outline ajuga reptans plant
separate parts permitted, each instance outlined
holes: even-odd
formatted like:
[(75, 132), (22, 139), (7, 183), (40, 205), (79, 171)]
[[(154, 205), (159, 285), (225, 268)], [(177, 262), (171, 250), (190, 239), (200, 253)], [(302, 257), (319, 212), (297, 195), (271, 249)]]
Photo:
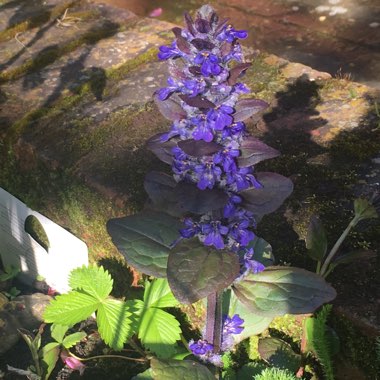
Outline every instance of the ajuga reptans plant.
[(335, 292), (320, 276), (298, 268), (273, 266), (274, 261), (270, 245), (254, 233), (256, 225), (264, 215), (275, 211), (292, 192), (293, 186), (290, 180), (276, 173), (256, 172), (254, 166), (261, 161), (279, 156), (279, 152), (248, 134), (244, 120), (265, 110), (269, 105), (262, 100), (249, 97), (249, 89), (241, 80), (251, 63), (245, 62), (239, 40), (247, 37), (247, 31), (235, 29), (225, 21), (221, 21), (210, 6), (204, 5), (197, 13), (195, 19), (185, 13), (186, 28), (173, 27), (175, 39), (170, 45), (160, 47), (158, 57), (168, 62), (169, 75), (166, 86), (157, 91), (154, 97), (159, 110), (171, 123), (169, 130), (148, 139), (147, 146), (159, 159), (171, 166), (171, 174), (152, 172), (147, 175), (144, 186), (150, 198), (144, 210), (138, 214), (108, 221), (108, 230), (115, 244), (124, 255), (130, 265), (151, 276), (167, 278), (172, 291), (181, 303), (192, 303), (207, 297), (207, 314), (203, 338), (189, 343), (190, 350), (202, 360), (221, 366), (221, 354), (246, 337), (259, 333), (265, 329), (274, 317), (288, 313), (308, 313), (335, 297)]

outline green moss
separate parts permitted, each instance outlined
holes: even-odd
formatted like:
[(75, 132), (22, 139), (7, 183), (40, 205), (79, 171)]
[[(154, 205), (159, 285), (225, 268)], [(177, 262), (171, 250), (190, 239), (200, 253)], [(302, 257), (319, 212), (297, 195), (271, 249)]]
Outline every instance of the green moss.
[[(53, 105), (36, 109), (31, 111), (25, 115), (19, 120), (12, 125), (10, 130), (7, 135), (7, 141), (10, 142), (15, 141), (20, 134), (29, 126), (33, 124), (43, 117), (46, 118), (54, 118), (78, 104), (85, 96), (94, 92), (94, 82), (98, 83), (96, 72), (88, 81), (78, 87), (75, 94), (70, 94), (70, 96), (62, 95)], [(123, 78), (130, 72), (146, 62), (154, 61), (156, 58), (156, 48), (152, 48), (144, 53), (128, 61), (120, 67), (112, 69), (112, 68), (106, 71), (106, 77), (111, 83), (107, 83), (109, 88), (115, 87), (111, 84), (112, 83)], [(85, 136), (78, 142), (85, 140)]]
[(116, 68), (111, 68), (106, 70), (106, 75), (109, 80), (117, 81), (123, 79), (127, 74), (141, 65), (145, 63), (157, 61), (157, 49), (158, 48), (154, 47), (149, 49), (143, 53), (128, 61)]
[(43, 50), (34, 57), (25, 61), (23, 64), (13, 69), (0, 73), (0, 84), (12, 80), (14, 80), (24, 75), (32, 73), (42, 69), (50, 64), (54, 63), (59, 58), (75, 50), (80, 46), (87, 44), (93, 44), (100, 40), (114, 35), (114, 34), (121, 29), (117, 26), (110, 27), (108, 24), (107, 26), (99, 29), (89, 31), (83, 35), (67, 43), (60, 46), (53, 46)]
[(341, 132), (333, 141), (331, 147), (331, 153), (334, 157), (347, 159), (353, 161), (363, 161), (374, 157), (380, 152), (380, 128), (373, 128), (373, 124), (363, 128), (358, 128), (354, 130)]
[(274, 65), (271, 65), (265, 62), (266, 54), (260, 54), (260, 55), (252, 59), (252, 65), (246, 72), (246, 74), (243, 79), (243, 82), (246, 83), (253, 93), (259, 98), (268, 101), (272, 101), (274, 94), (284, 87), (285, 80), (281, 74), (279, 68)]
[(26, 218), (25, 223), (25, 231), (29, 234), (46, 250), (50, 247), (50, 243), (45, 231), (43, 227), (37, 218), (33, 215), (30, 215)]
[(53, 20), (59, 17), (64, 13), (66, 9), (73, 7), (75, 5), (79, 4), (81, 0), (69, 0), (62, 3), (63, 4), (59, 4), (52, 9), (51, 10), (41, 9), (41, 12), (25, 21), (11, 26), (4, 30), (0, 32), (0, 43), (14, 37), (18, 33), (22, 33), (26, 31), (39, 26), (49, 21), (49, 20)]
[(109, 237), (105, 227), (108, 219), (126, 211), (118, 210), (111, 202), (106, 200), (83, 184), (68, 171), (53, 170), (40, 163), (36, 163), (34, 168), (26, 170), (21, 168), (12, 150), (4, 151), (4, 145), (0, 151), (3, 158), (0, 165), (0, 183), (2, 187), (20, 199), (30, 207), (48, 217), (71, 232), (78, 237), (86, 242), (89, 249), (90, 258), (92, 262), (104, 257), (119, 256)]
[(370, 380), (375, 379), (380, 372), (380, 362), (377, 358), (376, 347), (376, 340), (379, 337), (374, 335), (369, 336), (365, 336), (361, 330), (357, 327), (346, 317), (335, 313), (332, 315), (331, 324), (338, 335), (340, 340), (341, 353), (344, 359), (350, 361), (353, 365), (362, 369), (365, 374), (367, 379)]

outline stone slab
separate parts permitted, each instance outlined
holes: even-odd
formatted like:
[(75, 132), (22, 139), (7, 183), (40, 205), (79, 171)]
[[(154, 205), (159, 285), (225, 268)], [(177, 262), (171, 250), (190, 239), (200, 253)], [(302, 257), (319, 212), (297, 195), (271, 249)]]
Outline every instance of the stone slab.
[[(110, 13), (115, 8), (98, 4), (90, 7), (88, 3), (80, 3), (69, 9), (66, 15), (66, 19), (60, 23), (55, 19), (20, 34), (17, 37), (4, 42), (0, 46), (0, 69), (4, 75), (11, 70), (21, 66), (27, 61), (33, 59), (37, 59), (51, 50), (71, 44), (75, 44), (78, 39), (89, 39), (101, 30), (106, 27), (110, 28), (123, 27), (129, 22), (136, 17), (133, 13), (126, 10), (121, 10), (117, 16)], [(76, 19), (70, 19), (71, 15), (75, 15)]]

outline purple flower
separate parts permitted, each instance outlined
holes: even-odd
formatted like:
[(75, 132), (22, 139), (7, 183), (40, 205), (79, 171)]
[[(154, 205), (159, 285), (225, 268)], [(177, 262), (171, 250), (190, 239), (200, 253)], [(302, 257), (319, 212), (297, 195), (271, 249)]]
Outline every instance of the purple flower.
[(206, 236), (205, 237), (203, 243), (208, 246), (213, 246), (218, 249), (223, 249), (224, 247), (224, 239), (222, 235), (227, 235), (228, 231), (228, 227), (222, 225), (220, 221), (211, 221), (210, 223), (206, 223), (202, 225), (202, 234)]
[(182, 237), (187, 238), (191, 238), (200, 233), (201, 232), (201, 228), (199, 224), (195, 222), (190, 218), (186, 218), (183, 223), (185, 224), (186, 228), (180, 230), (180, 233)]
[(234, 216), (237, 210), (237, 205), (242, 202), (242, 198), (240, 196), (236, 195), (231, 195), (227, 203), (224, 207), (223, 211), (223, 215), (225, 218), (229, 218)]
[(192, 122), (195, 126), (194, 130), (192, 135), (195, 140), (203, 140), (207, 142), (210, 142), (214, 139), (214, 135), (212, 131), (212, 127), (207, 118), (204, 114), (201, 115), (191, 119)]
[(226, 41), (230, 43), (234, 42), (237, 39), (243, 39), (247, 38), (248, 34), (247, 31), (243, 30), (237, 30), (232, 27), (232, 25), (227, 25), (218, 36), (218, 40), (222, 41)]
[(254, 238), (255, 236), (253, 232), (249, 230), (250, 226), (250, 221), (247, 219), (241, 218), (240, 221), (237, 217), (237, 220), (229, 225), (229, 236), (231, 236), (240, 246), (244, 247), (248, 245)]
[(210, 120), (214, 125), (214, 129), (217, 130), (221, 131), (222, 130), (226, 127), (232, 124), (233, 120), (232, 116), (230, 115), (235, 111), (232, 107), (224, 105), (220, 106), (210, 110), (207, 115), (208, 120)]
[(231, 318), (227, 316), (224, 318), (223, 327), (223, 334), (240, 334), (244, 329), (243, 325), (244, 321), (244, 320), (239, 317), (240, 316), (236, 314)]
[(185, 92), (189, 92), (190, 90), (190, 96), (195, 96), (203, 92), (204, 88), (205, 88), (206, 84), (203, 78), (198, 78), (196, 79), (189, 79), (184, 81), (184, 86), (187, 91)]
[(225, 128), (222, 132), (222, 139), (231, 138), (239, 139), (239, 138), (243, 137), (246, 131), (245, 123), (241, 122), (237, 122)]
[(165, 100), (174, 92), (179, 90), (180, 86), (180, 84), (176, 83), (174, 79), (170, 77), (167, 80), (167, 81), (169, 85), (168, 87), (162, 88), (157, 91), (157, 94), (159, 98), (161, 101)]
[(256, 180), (252, 173), (252, 169), (249, 167), (245, 167), (243, 168), (239, 168), (239, 170), (233, 173), (227, 173), (227, 182), (231, 187), (233, 191), (241, 191), (250, 187), (261, 188), (261, 184)]
[(243, 55), (241, 47), (239, 43), (234, 43), (231, 50), (228, 54), (223, 57), (223, 63), (227, 63), (234, 60), (240, 62), (244, 61), (243, 60)]
[(248, 248), (250, 249), (245, 248), (245, 251), (243, 259), (243, 264), (246, 270), (247, 271), (252, 273), (255, 274), (262, 272), (265, 268), (265, 266), (261, 263), (253, 259), (252, 258), (254, 254), (254, 252), (253, 248)]
[(265, 268), (265, 266), (261, 263), (257, 261), (252, 259), (253, 260), (245, 260), (244, 264), (246, 269), (250, 271), (251, 273), (256, 274), (262, 272)]
[(213, 350), (213, 345), (209, 343), (205, 340), (201, 340), (201, 339), (196, 342), (195, 343), (192, 339), (189, 343), (189, 348), (192, 352), (194, 355), (201, 356), (205, 355), (211, 351)]
[(222, 171), (220, 167), (212, 163), (200, 163), (194, 167), (195, 174), (197, 178), (197, 185), (199, 189), (204, 190), (207, 188), (212, 189), (214, 186), (216, 181), (220, 181), (220, 177), (222, 173)]
[(225, 172), (232, 172), (237, 170), (237, 165), (235, 159), (237, 157), (240, 155), (240, 150), (231, 148), (233, 149), (226, 148), (221, 151), (217, 152), (214, 156), (213, 160), (215, 164), (222, 164), (223, 168)]
[(162, 60), (166, 60), (170, 58), (176, 58), (182, 56), (183, 54), (178, 48), (176, 42), (174, 40), (170, 46), (160, 46), (159, 49), (158, 58)]
[(194, 60), (194, 64), (201, 65), (201, 72), (205, 77), (214, 76), (220, 74), (222, 70), (222, 68), (219, 64), (219, 59), (216, 55), (211, 53), (207, 51), (203, 51), (205, 52), (198, 53)]

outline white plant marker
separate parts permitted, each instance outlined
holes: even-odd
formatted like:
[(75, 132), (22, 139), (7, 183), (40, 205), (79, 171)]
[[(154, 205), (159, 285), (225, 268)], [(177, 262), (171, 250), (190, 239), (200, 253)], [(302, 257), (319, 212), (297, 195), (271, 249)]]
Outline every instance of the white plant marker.
[[(20, 269), (20, 280), (30, 285), (38, 276), (42, 276), (49, 286), (61, 293), (69, 291), (68, 280), (68, 276), (71, 270), (84, 265), (88, 265), (88, 250), (86, 244), (66, 230), (39, 213), (29, 208), (23, 203), (11, 194), (0, 188), (0, 255), (4, 266), (13, 266)], [(25, 231), (25, 221), (28, 216), (34, 216), (41, 224), (48, 238), (50, 247), (46, 249), (39, 244), (30, 234)]]

